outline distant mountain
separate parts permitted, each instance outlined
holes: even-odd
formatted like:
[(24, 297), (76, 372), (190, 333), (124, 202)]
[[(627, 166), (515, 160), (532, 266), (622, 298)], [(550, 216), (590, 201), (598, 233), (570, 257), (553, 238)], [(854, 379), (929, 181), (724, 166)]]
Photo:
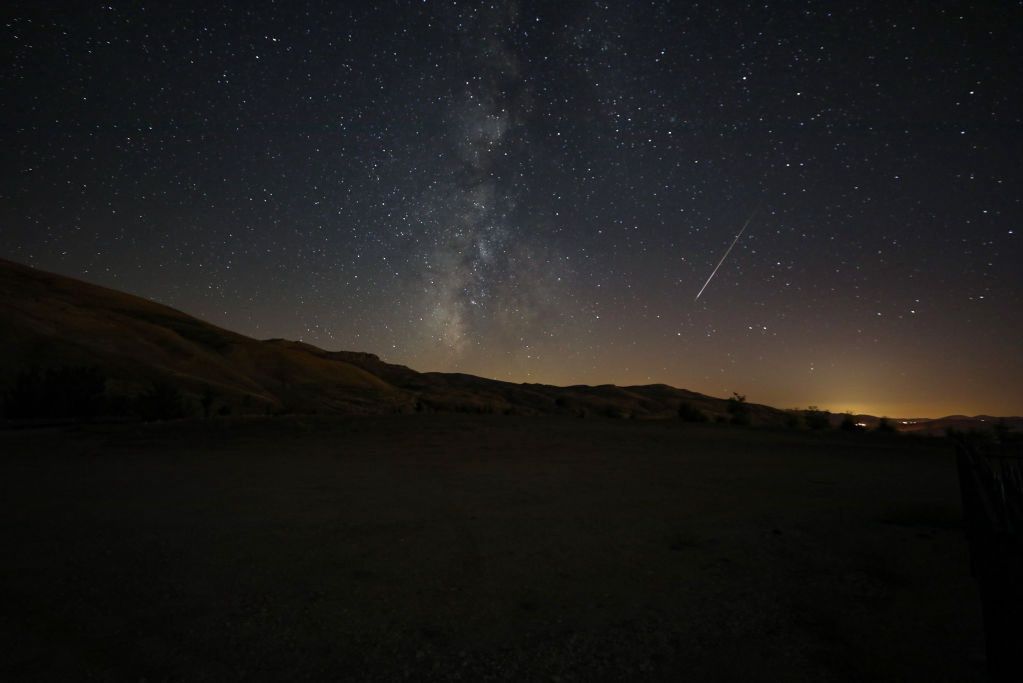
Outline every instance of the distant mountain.
[[(1023, 417), (1001, 417), (982, 415), (976, 416), (954, 415), (938, 418), (887, 418), (890, 425), (900, 432), (933, 435), (944, 435), (950, 428), (962, 431), (979, 430), (990, 430), (995, 425), (1002, 423), (1011, 431), (1023, 431)], [(855, 424), (861, 425), (867, 429), (876, 429), (881, 417), (865, 414), (857, 414), (851, 416)], [(832, 427), (839, 427), (845, 418), (846, 413), (830, 413), (829, 420)]]
[[(678, 418), (681, 409), (691, 419), (728, 419), (728, 401), (664, 385), (618, 387), (613, 385), (557, 387), (539, 384), (515, 384), (455, 373), (420, 373), (406, 367), (387, 363), (371, 353), (327, 351), (301, 342), (276, 339), (259, 341), (212, 325), (166, 306), (118, 291), (0, 260), (0, 396), (7, 396), (5, 409), (10, 413), (19, 393), (30, 393), (49, 368), (96, 368), (103, 406), (129, 406), (160, 388), (172, 387), (191, 414), (201, 413), (204, 396), (210, 412), (237, 414), (295, 413), (346, 414), (381, 414), (444, 411), (520, 414), (553, 414), (647, 419)], [(785, 424), (789, 414), (767, 406), (749, 404), (749, 420), (754, 424)]]
[(1023, 432), (1023, 417), (998, 417), (985, 415), (973, 416), (954, 415), (933, 419), (917, 419), (897, 420), (893, 421), (899, 430), (904, 432), (936, 435), (945, 434), (950, 428), (962, 431), (979, 430), (991, 430), (995, 425), (1004, 424), (1008, 430), (1016, 432)]

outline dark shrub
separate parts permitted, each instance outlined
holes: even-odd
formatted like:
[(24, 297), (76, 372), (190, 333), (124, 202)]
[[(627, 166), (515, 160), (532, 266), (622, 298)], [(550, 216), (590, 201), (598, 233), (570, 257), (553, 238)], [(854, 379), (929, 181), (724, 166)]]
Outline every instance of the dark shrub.
[(684, 402), (678, 406), (678, 417), (685, 422), (700, 423), (709, 421), (707, 417), (703, 412), (688, 403)]
[(727, 400), (727, 410), (730, 416), (730, 423), (738, 425), (746, 425), (750, 424), (750, 412), (745, 395), (741, 395), (733, 391), (733, 395)]
[(212, 414), (212, 410), (216, 395), (211, 386), (207, 384), (205, 384), (200, 399), (204, 419), (208, 419)]
[(43, 370), (32, 368), (18, 373), (10, 390), (4, 398), (4, 413), (8, 418), (55, 418), (90, 417), (104, 413), (105, 377), (97, 367), (60, 367)]
[(896, 431), (895, 428), (887, 417), (881, 417), (875, 429), (875, 431), (883, 433), (893, 433)]
[(814, 406), (809, 406), (804, 414), (804, 419), (808, 428), (814, 430), (821, 430), (830, 428), (830, 411), (822, 410)]
[(840, 424), (840, 429), (851, 432), (862, 431), (863, 427), (857, 424), (854, 418), (849, 412), (843, 415), (842, 421)]
[(1000, 418), (996, 423), (992, 424), (992, 431), (997, 441), (1001, 443), (1009, 443), (1012, 439), (1011, 430), (1004, 418)]
[(165, 380), (160, 379), (153, 382), (152, 388), (139, 396), (136, 403), (138, 414), (145, 420), (177, 419), (186, 416), (185, 402), (181, 391), (173, 384)]

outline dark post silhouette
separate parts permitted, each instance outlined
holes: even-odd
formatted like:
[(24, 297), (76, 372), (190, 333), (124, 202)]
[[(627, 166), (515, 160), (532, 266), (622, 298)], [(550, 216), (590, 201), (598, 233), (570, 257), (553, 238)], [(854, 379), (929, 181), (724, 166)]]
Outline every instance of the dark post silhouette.
[(1023, 454), (1018, 443), (986, 443), (966, 435), (955, 435), (958, 469), (966, 531), (970, 546), (972, 572), (978, 583), (981, 597), (989, 672), (993, 681), (1023, 681), (1023, 551)]

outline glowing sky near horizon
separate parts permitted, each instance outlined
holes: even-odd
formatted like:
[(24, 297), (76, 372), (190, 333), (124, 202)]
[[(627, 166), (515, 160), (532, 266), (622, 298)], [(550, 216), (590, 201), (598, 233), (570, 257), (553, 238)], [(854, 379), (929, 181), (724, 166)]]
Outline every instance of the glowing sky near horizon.
[[(1023, 225), (1023, 73), (1020, 3), (826, 3), (398, 2), (393, 3), (265, 2), (230, 4), (110, 2), (104, 5), (16, 3), (5, 19), (2, 113), (6, 125), (0, 193), (0, 256), (149, 297), (251, 336), (297, 338), (331, 349), (363, 350), (421, 370), (459, 371), (510, 380), (553, 383), (665, 383), (719, 396), (738, 390), (752, 401), (787, 407), (811, 405), (908, 417), (962, 413), (1023, 414)], [(699, 300), (693, 298), (744, 222), (761, 207)]]

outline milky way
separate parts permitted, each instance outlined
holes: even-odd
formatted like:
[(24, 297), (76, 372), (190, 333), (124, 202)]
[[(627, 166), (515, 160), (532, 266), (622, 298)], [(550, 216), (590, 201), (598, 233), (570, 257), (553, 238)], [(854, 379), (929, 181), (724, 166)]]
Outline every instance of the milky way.
[[(1017, 311), (1023, 296), (1021, 83), (1019, 3), (637, 3), (567, 2), (423, 3), (264, 2), (212, 5), (168, 1), (159, 3), (14, 4), (3, 24), (2, 114), (6, 124), (0, 193), (0, 256), (147, 296), (251, 336), (297, 338), (329, 348), (364, 350), (418, 369), (469, 372), (508, 380), (559, 383), (666, 383), (718, 395), (738, 391), (759, 402), (900, 414), (1023, 413), (1023, 324)], [(692, 299), (754, 206), (761, 204), (755, 223), (737, 242), (703, 297)]]
[(445, 131), (454, 165), (447, 187), (432, 187), (422, 202), (432, 209), (424, 220), (435, 248), (426, 266), (423, 309), (426, 313), (427, 331), (448, 350), (457, 354), (489, 331), (504, 335), (532, 336), (538, 332), (530, 325), (542, 291), (544, 277), (537, 264), (546, 257), (535, 243), (537, 236), (529, 225), (518, 225), (516, 177), (529, 171), (505, 160), (519, 158), (526, 143), (525, 128), (531, 113), (530, 96), (521, 72), (521, 65), (507, 38), (519, 28), (520, 17), (512, 5), (458, 13), (456, 21), (467, 66), (465, 88), (448, 99), (450, 129)]

